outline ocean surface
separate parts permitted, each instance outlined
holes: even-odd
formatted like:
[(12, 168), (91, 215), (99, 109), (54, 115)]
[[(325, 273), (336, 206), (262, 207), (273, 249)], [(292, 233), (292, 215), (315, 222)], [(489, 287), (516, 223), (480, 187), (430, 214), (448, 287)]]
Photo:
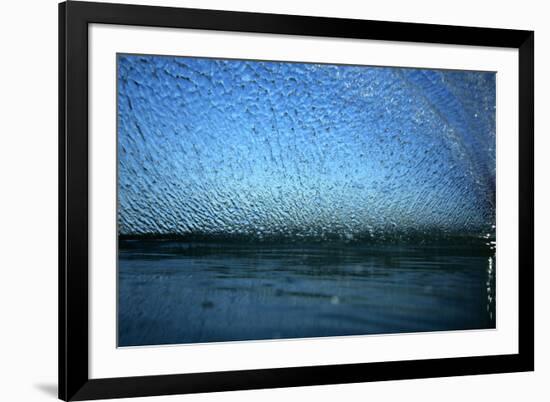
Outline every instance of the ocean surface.
[(121, 240), (119, 253), (118, 346), (156, 345), (293, 338), (495, 328), (495, 251), (482, 240), (468, 241), (458, 245), (451, 242), (427, 245), (319, 243), (301, 244), (250, 244), (234, 242), (214, 242), (158, 240)]

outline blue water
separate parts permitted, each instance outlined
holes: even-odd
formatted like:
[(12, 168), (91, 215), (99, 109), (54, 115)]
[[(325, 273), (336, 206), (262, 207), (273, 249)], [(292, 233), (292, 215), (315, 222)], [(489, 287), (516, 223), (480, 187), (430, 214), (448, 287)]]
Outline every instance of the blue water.
[(489, 73), (220, 60), (149, 56), (119, 56), (118, 127), (119, 169), (119, 230), (121, 234), (177, 234), (232, 235), (249, 237), (292, 236), (321, 237), (325, 235), (378, 237), (397, 231), (403, 234), (420, 232), (489, 233), (495, 221), (495, 73)]
[(270, 244), (216, 243), (149, 240), (134, 240), (121, 242), (119, 265), (119, 346), (126, 346), (294, 338), (452, 330), (486, 329), (495, 327), (495, 260), (491, 249), (482, 243), (465, 245), (441, 244), (428, 246), (335, 244), (304, 243)]
[(495, 153), (495, 73), (211, 59), (186, 57), (118, 55), (118, 129), (119, 345), (136, 345), (466, 329), (494, 327)]

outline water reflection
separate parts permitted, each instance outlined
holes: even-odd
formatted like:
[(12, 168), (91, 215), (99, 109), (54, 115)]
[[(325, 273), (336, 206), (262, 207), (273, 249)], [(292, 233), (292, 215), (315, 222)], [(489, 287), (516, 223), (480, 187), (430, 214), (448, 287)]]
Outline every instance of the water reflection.
[(119, 346), (143, 345), (330, 336), (491, 328), (495, 327), (495, 265), (494, 250), (482, 244), (455, 245), (445, 244), (426, 246), (334, 244), (285, 244), (281, 245), (160, 241), (134, 241), (120, 242), (118, 315), (119, 319)]

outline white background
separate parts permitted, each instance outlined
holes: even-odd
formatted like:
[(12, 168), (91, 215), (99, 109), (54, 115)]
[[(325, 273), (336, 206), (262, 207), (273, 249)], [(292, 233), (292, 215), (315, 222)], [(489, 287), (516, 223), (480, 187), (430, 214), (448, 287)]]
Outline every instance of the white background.
[[(2, 59), (0, 66), (0, 93), (2, 116), (0, 120), (0, 168), (2, 193), (0, 198), (1, 252), (0, 308), (2, 327), (0, 334), (0, 399), (7, 401), (33, 401), (54, 400), (57, 370), (57, 34), (57, 2), (52, 0), (27, 0), (23, 2), (4, 2), (1, 7), (0, 39)], [(530, 373), (299, 388), (166, 397), (153, 399), (171, 401), (271, 401), (313, 399), (327, 401), (336, 399), (356, 401), (368, 399), (377, 400), (461, 401), (465, 399), (505, 401), (525, 400), (542, 401), (548, 398), (547, 379), (550, 375), (550, 351), (545, 341), (550, 334), (549, 318), (545, 311), (549, 304), (550, 296), (545, 286), (550, 280), (544, 253), (546, 236), (544, 228), (548, 221), (549, 194), (545, 185), (546, 171), (550, 168), (547, 155), (550, 127), (547, 117), (550, 59), (547, 50), (550, 43), (550, 34), (544, 2), (526, 0), (519, 2), (465, 0), (452, 2), (420, 0), (406, 1), (363, 2), (344, 0), (326, 2), (285, 0), (266, 2), (232, 0), (230, 4), (222, 0), (182, 1), (149, 1), (150, 4), (166, 4), (196, 7), (356, 18), (529, 29), (536, 30), (536, 116), (537, 220), (536, 260), (537, 344), (536, 373)]]

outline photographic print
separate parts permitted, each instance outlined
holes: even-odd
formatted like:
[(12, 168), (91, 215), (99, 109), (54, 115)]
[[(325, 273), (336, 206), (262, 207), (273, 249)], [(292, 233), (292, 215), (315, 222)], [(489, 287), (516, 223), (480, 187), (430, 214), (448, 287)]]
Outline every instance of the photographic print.
[(118, 253), (118, 347), (485, 329), (495, 329), (496, 227), (495, 185), (496, 169), (496, 73), (488, 71), (470, 71), (130, 54), (117, 54)]

